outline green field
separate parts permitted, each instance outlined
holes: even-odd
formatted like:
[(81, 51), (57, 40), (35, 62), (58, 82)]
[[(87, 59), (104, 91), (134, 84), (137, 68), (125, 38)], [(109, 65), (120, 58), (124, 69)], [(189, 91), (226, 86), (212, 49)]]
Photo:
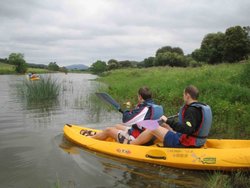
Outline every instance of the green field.
[(15, 74), (15, 66), (3, 63), (0, 63), (0, 74)]
[(47, 69), (35, 68), (28, 68), (27, 73), (31, 73), (40, 74), (45, 73), (49, 73), (52, 72)]
[[(0, 63), (0, 74), (16, 74), (15, 70), (15, 66), (13, 65), (2, 63)], [(50, 71), (46, 69), (36, 68), (28, 68), (27, 72), (32, 72), (38, 74), (45, 73), (49, 73)]]
[(213, 115), (213, 123), (209, 138), (233, 138), (250, 139), (250, 115), (249, 111), (250, 107), (250, 62), (245, 63), (231, 64), (223, 64), (211, 66), (205, 65), (199, 68), (181, 68), (159, 67), (139, 69), (123, 69), (104, 73), (103, 77), (99, 78), (100, 81), (107, 83), (108, 87), (102, 89), (111, 95), (121, 103), (129, 100), (135, 105), (137, 101), (137, 91), (140, 86), (149, 86), (153, 92), (155, 101), (158, 103), (163, 105), (166, 115), (172, 115), (177, 113), (182, 104), (182, 97), (183, 89), (188, 85), (192, 84), (198, 87), (200, 91), (200, 101), (208, 104), (212, 107)]

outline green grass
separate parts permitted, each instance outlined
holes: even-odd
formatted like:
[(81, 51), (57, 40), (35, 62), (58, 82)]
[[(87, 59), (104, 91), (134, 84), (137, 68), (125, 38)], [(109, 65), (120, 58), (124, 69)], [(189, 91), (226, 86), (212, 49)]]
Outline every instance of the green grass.
[[(0, 61), (0, 74), (16, 74), (15, 67), (16, 66), (8, 64), (2, 63)], [(48, 69), (34, 68), (28, 68), (27, 72), (32, 72), (38, 74), (44, 73), (48, 73), (52, 71), (46, 70)]]
[(27, 72), (30, 73), (40, 74), (45, 73), (49, 73), (52, 72), (47, 69), (35, 68), (28, 68)]
[(15, 74), (15, 66), (3, 63), (0, 63), (0, 74)]
[(250, 76), (248, 76), (250, 71), (250, 62), (246, 63), (230, 64), (223, 64), (212, 66), (207, 65), (197, 68), (181, 68), (159, 67), (139, 69), (123, 69), (104, 73), (103, 76), (99, 80), (108, 84), (108, 87), (102, 89), (110, 94), (122, 104), (129, 99), (133, 104), (137, 104), (137, 92), (140, 87), (145, 85), (151, 88), (156, 102), (163, 105), (166, 115), (171, 115), (176, 114), (183, 103), (182, 98), (183, 89), (188, 85), (192, 84), (198, 87), (200, 91), (200, 98), (199, 100), (208, 104), (212, 107), (213, 115), (213, 123), (209, 138), (233, 138), (250, 139), (250, 123), (249, 125), (250, 115), (249, 111), (250, 107), (250, 87), (249, 82)]
[(210, 188), (232, 188), (236, 187), (245, 188), (249, 188), (250, 186), (250, 181), (249, 176), (250, 174), (246, 172), (234, 172), (229, 174), (225, 174), (220, 172), (216, 172), (212, 173), (209, 173), (208, 176), (207, 180), (205, 182), (205, 187)]
[(21, 96), (27, 100), (27, 102), (46, 102), (54, 100), (56, 100), (59, 94), (60, 90), (60, 86), (58, 82), (50, 77), (45, 77), (35, 81), (26, 80), (18, 87), (20, 92)]

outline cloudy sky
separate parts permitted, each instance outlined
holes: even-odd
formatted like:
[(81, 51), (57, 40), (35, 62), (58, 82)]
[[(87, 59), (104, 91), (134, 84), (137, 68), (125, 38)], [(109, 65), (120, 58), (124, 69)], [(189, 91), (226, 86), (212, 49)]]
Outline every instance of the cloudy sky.
[(47, 64), (52, 61), (61, 66), (73, 64), (81, 64), (90, 65), (97, 60), (101, 60), (108, 61), (109, 59), (142, 61), (145, 57), (154, 56), (157, 49), (163, 46), (169, 45), (175, 47), (177, 46), (182, 48), (185, 54), (191, 53), (194, 49), (199, 48), (204, 35), (208, 33), (221, 31), (224, 32), (229, 27), (237, 25), (244, 26), (250, 25), (250, 0), (134, 0), (28, 0), (0, 0), (0, 58), (7, 58), (11, 52), (23, 53), (27, 62)]

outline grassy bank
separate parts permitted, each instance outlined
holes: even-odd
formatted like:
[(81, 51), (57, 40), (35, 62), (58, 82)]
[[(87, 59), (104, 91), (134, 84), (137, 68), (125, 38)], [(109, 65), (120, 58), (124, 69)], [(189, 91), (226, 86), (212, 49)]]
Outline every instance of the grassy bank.
[(15, 74), (15, 66), (3, 63), (0, 63), (0, 74)]
[[(2, 63), (0, 63), (0, 74), (16, 74), (15, 67), (16, 66), (8, 64)], [(52, 72), (48, 70), (47, 69), (33, 68), (28, 68), (27, 72), (32, 72), (36, 74), (47, 73)]]
[(48, 70), (48, 69), (34, 68), (28, 68), (27, 73), (32, 73), (37, 74), (48, 73), (53, 72)]
[(212, 107), (213, 115), (213, 124), (210, 137), (215, 138), (233, 138), (250, 139), (250, 123), (249, 125), (250, 115), (249, 111), (250, 107), (250, 86), (249, 82), (250, 62), (246, 63), (230, 64), (224, 64), (213, 66), (205, 66), (198, 68), (181, 68), (159, 67), (144, 69), (124, 69), (105, 73), (103, 78), (102, 76), (100, 80), (108, 84), (108, 88), (103, 89), (105, 90), (121, 103), (129, 100), (136, 105), (137, 98), (136, 94), (139, 87), (146, 85), (151, 88), (154, 94), (155, 101), (163, 105), (166, 115), (176, 114), (182, 104), (182, 96), (183, 90), (187, 85), (192, 84), (198, 87), (200, 91), (200, 101), (207, 103)]

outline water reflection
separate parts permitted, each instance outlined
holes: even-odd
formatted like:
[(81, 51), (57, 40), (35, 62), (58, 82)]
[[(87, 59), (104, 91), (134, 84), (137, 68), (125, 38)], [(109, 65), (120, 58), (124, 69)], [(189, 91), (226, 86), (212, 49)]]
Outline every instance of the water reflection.
[(117, 176), (118, 172), (123, 173), (119, 180), (119, 183), (126, 185), (130, 187), (174, 187), (178, 186), (182, 187), (199, 187), (202, 181), (194, 181), (193, 173), (189, 171), (185, 171), (166, 167), (162, 166), (144, 163), (132, 161), (111, 158), (107, 156), (102, 156), (110, 159), (105, 161), (101, 161), (104, 167), (104, 171), (109, 174), (113, 176)]

